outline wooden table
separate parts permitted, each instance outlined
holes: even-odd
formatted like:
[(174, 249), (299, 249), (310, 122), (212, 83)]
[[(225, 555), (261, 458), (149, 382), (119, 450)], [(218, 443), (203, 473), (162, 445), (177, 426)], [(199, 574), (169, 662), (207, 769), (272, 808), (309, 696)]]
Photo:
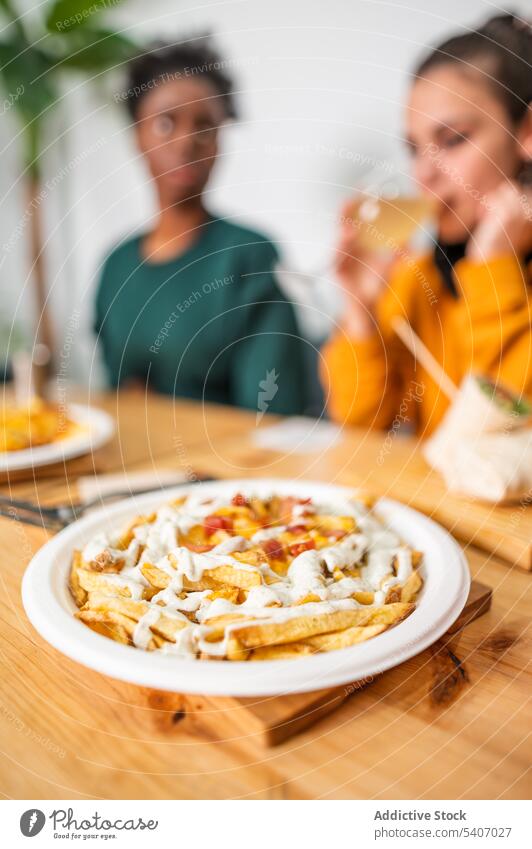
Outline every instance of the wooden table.
[[(530, 575), (468, 544), (466, 551), (473, 574), (494, 589), (492, 610), (454, 637), (449, 650), (436, 646), (381, 676), (365, 689), (357, 690), (341, 707), (308, 730), (277, 747), (264, 751), (252, 736), (229, 732), (222, 702), (209, 734), (189, 714), (183, 721), (174, 700), (109, 679), (73, 663), (44, 643), (25, 619), (20, 597), (20, 580), (28, 560), (48, 537), (42, 530), (2, 518), (0, 525), (2, 548), (0, 727), (2, 757), (0, 789), (5, 798), (74, 798), (420, 798), (528, 798), (530, 789), (527, 772), (531, 757), (526, 742), (530, 712), (529, 642), (527, 638)], [(283, 456), (257, 448), (250, 438), (256, 426), (254, 413), (122, 392), (92, 400), (115, 415), (119, 431), (112, 443), (92, 457), (23, 481), (0, 485), (2, 492), (49, 502), (75, 495), (75, 479), (81, 472), (144, 468), (177, 468), (190, 475), (196, 470), (224, 477), (260, 475), (305, 477), (382, 489), (413, 503), (428, 471), (420, 464), (414, 441), (397, 437), (381, 465), (374, 461), (383, 444), (382, 435), (345, 430), (339, 443), (317, 457), (300, 455)], [(446, 508), (435, 483), (434, 507)], [(266, 416), (260, 426), (272, 423)]]

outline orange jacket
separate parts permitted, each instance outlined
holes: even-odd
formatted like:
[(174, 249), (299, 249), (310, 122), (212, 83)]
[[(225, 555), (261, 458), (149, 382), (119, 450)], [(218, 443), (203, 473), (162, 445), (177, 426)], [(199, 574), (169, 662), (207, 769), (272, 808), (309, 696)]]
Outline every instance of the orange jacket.
[(517, 259), (508, 254), (482, 264), (462, 258), (454, 267), (458, 299), (447, 289), (430, 254), (419, 259), (402, 262), (393, 274), (377, 309), (377, 329), (374, 335), (361, 341), (350, 339), (342, 329), (337, 330), (322, 350), (321, 376), (330, 415), (338, 422), (382, 429), (390, 428), (394, 422), (411, 421), (420, 437), (429, 435), (439, 423), (448, 405), (448, 400), (439, 387), (408, 351), (392, 330), (391, 323), (395, 316), (405, 317), (451, 379), (458, 385), (466, 373), (471, 372), (488, 376), (517, 393), (532, 396), (532, 344), (530, 298), (532, 291), (528, 272)]

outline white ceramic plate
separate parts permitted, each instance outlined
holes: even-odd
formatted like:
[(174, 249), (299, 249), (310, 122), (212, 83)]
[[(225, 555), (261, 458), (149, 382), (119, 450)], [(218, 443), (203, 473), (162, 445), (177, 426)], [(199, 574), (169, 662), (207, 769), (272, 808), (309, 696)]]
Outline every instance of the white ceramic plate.
[(80, 426), (80, 432), (61, 440), (52, 443), (18, 451), (0, 452), (0, 472), (10, 472), (49, 465), (93, 452), (112, 437), (114, 430), (114, 421), (110, 415), (99, 409), (71, 403), (68, 407), (67, 415), (72, 421)]
[(399, 503), (383, 499), (378, 504), (378, 513), (407, 542), (425, 554), (422, 572), (424, 582), (416, 610), (399, 625), (364, 643), (348, 648), (295, 660), (266, 661), (258, 663), (207, 661), (183, 659), (122, 645), (94, 632), (73, 617), (76, 607), (67, 586), (72, 549), (82, 547), (97, 530), (116, 528), (140, 513), (148, 513), (162, 503), (199, 486), (206, 496), (253, 492), (259, 496), (266, 496), (274, 492), (324, 500), (329, 503), (353, 493), (351, 489), (318, 483), (268, 479), (211, 482), (180, 487), (131, 498), (94, 513), (76, 522), (47, 543), (33, 558), (24, 575), (22, 586), (23, 603), (28, 617), (41, 636), (57, 649), (81, 664), (118, 679), (160, 690), (215, 695), (260, 696), (307, 691), (344, 684), (379, 674), (417, 654), (430, 645), (447, 630), (461, 612), (468, 595), (470, 580), (467, 564), (461, 549), (448, 533), (423, 515)]

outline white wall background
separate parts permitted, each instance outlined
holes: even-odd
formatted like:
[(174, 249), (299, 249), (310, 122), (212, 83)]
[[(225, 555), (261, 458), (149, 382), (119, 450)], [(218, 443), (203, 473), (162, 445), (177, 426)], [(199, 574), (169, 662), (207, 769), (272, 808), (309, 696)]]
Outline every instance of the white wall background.
[[(326, 266), (334, 238), (334, 215), (372, 159), (397, 159), (401, 151), (401, 107), (412, 67), (430, 44), (454, 32), (473, 27), (501, 8), (486, 0), (389, 0), (211, 0), (195, 3), (188, 0), (130, 0), (110, 12), (106, 18), (143, 43), (156, 37), (172, 40), (207, 29), (217, 33), (217, 41), (236, 78), (241, 121), (224, 132), (223, 153), (209, 193), (212, 209), (268, 232), (279, 243), (287, 263), (304, 271)], [(46, 178), (52, 181), (43, 203), (47, 241), (46, 257), (50, 283), (50, 296), (59, 342), (78, 324), (68, 366), (72, 378), (86, 380), (91, 368), (93, 345), (90, 329), (95, 284), (102, 259), (120, 238), (146, 224), (154, 212), (153, 199), (144, 169), (136, 154), (123, 107), (116, 104), (112, 94), (124, 87), (119, 70), (102, 85), (74, 76), (65, 83), (65, 94), (48, 131), (50, 148), (45, 158)], [(20, 142), (13, 139), (16, 128), (11, 115), (6, 115), (0, 128), (2, 243), (13, 233), (25, 210), (20, 189)], [(0, 259), (0, 303), (5, 319), (28, 322), (31, 310), (24, 236)], [(512, 10), (532, 14), (532, 0), (511, 1)]]

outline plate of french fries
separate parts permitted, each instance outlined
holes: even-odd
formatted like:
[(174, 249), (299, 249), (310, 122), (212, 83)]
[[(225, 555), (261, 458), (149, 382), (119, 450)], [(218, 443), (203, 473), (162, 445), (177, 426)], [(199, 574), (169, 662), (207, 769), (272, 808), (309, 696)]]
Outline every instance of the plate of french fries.
[(469, 593), (469, 572), (462, 550), (443, 528), (405, 505), (387, 499), (373, 500), (347, 487), (297, 480), (257, 479), (188, 484), (132, 498), (86, 516), (58, 534), (35, 555), (24, 575), (22, 591), (25, 610), (34, 627), (49, 643), (69, 657), (101, 673), (142, 686), (171, 691), (216, 695), (257, 696), (307, 691), (345, 684), (375, 675), (410, 658), (437, 640), (459, 616)]
[(5, 402), (0, 410), (0, 473), (3, 473), (49, 465), (92, 452), (110, 439), (114, 432), (114, 420), (103, 410), (77, 404), (61, 405), (37, 397), (30, 399), (26, 405)]

